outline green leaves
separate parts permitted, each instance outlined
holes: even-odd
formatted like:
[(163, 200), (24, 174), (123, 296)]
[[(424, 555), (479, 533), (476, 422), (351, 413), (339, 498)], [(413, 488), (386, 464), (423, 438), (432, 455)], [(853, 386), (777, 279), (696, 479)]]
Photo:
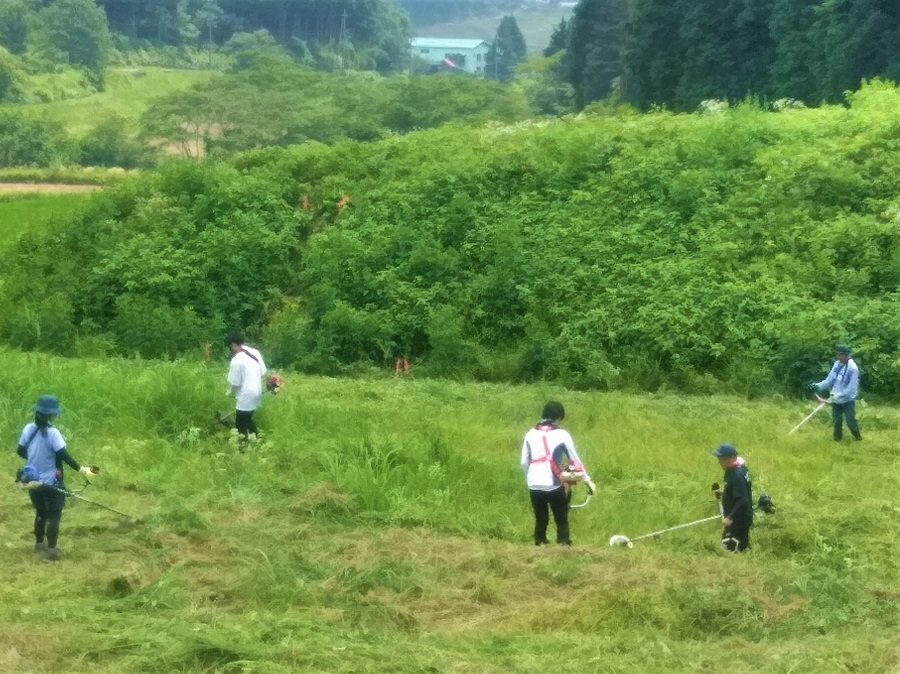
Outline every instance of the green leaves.
[[(123, 353), (161, 354), (164, 342), (179, 351), (229, 325), (263, 334), (280, 367), (335, 374), (356, 366), (386, 366), (400, 355), (412, 358), (417, 371), (501, 379), (553, 378), (579, 387), (672, 386), (700, 392), (725, 387), (749, 393), (808, 382), (838, 339), (859, 348), (869, 390), (897, 392), (900, 330), (890, 308), (900, 292), (900, 171), (895, 168), (900, 90), (879, 81), (853, 96), (851, 108), (787, 109), (776, 114), (747, 105), (703, 115), (623, 114), (472, 128), (454, 125), (368, 143), (311, 144), (246, 153), (225, 164), (179, 162), (103, 193), (90, 208), (48, 238), (31, 237), (4, 260), (7, 305), (29, 304), (46, 282), (60, 294), (41, 301), (40, 317), (57, 309), (68, 329), (111, 338)], [(436, 77), (417, 90), (417, 97), (440, 91), (445, 82)], [(154, 341), (140, 336), (158, 321), (167, 338)], [(0, 327), (8, 337), (23, 332), (7, 321)]]

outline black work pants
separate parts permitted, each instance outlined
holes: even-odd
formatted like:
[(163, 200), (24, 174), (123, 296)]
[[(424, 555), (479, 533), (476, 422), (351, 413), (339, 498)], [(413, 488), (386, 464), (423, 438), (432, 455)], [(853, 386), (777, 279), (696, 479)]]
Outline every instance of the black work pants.
[(858, 439), (861, 437), (858, 425), (855, 416), (855, 400), (844, 403), (832, 403), (833, 432), (833, 437), (835, 441), (841, 441), (843, 432), (843, 417), (846, 416), (847, 425), (854, 438)]
[(565, 490), (561, 487), (551, 491), (530, 490), (530, 497), (535, 519), (534, 535), (535, 545), (548, 544), (547, 533), (550, 512), (552, 512), (556, 528), (557, 538), (557, 543), (571, 545), (568, 520), (569, 501)]
[(726, 527), (722, 533), (722, 545), (724, 549), (733, 552), (742, 552), (746, 550), (750, 547), (749, 530), (749, 526), (737, 527), (733, 525), (730, 527)]
[(250, 411), (236, 410), (235, 417), (235, 425), (240, 435), (246, 438), (249, 437), (249, 434), (258, 435), (258, 431), (253, 418), (254, 411)]
[(35, 543), (42, 543), (46, 538), (47, 548), (56, 548), (61, 517), (65, 502), (65, 495), (47, 486), (43, 486), (30, 491), (29, 495), (35, 511), (34, 529)]

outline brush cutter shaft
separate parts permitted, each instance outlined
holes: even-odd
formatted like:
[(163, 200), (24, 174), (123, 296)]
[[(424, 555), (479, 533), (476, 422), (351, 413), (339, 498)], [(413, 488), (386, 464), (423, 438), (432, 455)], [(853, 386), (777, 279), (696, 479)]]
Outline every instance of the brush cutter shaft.
[(646, 534), (630, 539), (632, 542), (646, 538), (653, 537), (664, 533), (681, 529), (697, 525), (703, 523), (715, 520), (721, 520), (721, 515), (715, 515), (709, 517), (657, 531)]
[(97, 502), (93, 501), (74, 493), (66, 493), (67, 496), (71, 497), (92, 505), (96, 506), (114, 513), (131, 520), (135, 519), (127, 514)]
[(828, 402), (823, 400), (822, 400), (817, 407), (798, 424), (788, 433), (789, 435), (794, 433), (808, 421), (818, 412), (822, 409), (827, 406)]

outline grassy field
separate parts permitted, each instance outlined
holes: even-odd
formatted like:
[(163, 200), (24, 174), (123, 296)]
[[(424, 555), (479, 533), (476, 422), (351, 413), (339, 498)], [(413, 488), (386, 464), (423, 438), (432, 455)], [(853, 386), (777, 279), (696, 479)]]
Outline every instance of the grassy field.
[[(63, 562), (42, 564), (31, 550), (31, 507), (10, 479), (19, 461), (9, 452), (7, 489), (0, 491), (0, 670), (10, 674), (160, 672), (452, 672), (717, 672), (748, 673), (899, 672), (900, 547), (896, 537), (900, 411), (886, 406), (860, 406), (864, 443), (832, 443), (824, 414), (790, 437), (786, 432), (812, 408), (809, 402), (572, 392), (543, 385), (517, 387), (382, 377), (354, 380), (289, 376), (283, 393), (266, 399), (258, 415), (264, 438), (250, 453), (238, 453), (230, 434), (214, 422), (214, 411), (230, 408), (222, 394), (225, 361), (203, 364), (196, 364), (64, 359), (0, 350), (0, 431), (11, 448), (39, 393), (58, 393), (66, 413), (58, 421), (75, 459), (103, 467), (84, 495), (134, 517), (134, 523), (94, 506), (70, 501), (62, 525)], [(531, 519), (518, 460), (521, 437), (551, 396), (567, 404), (567, 425), (601, 489), (592, 503), (572, 515), (574, 547), (537, 549), (529, 544)], [(716, 522), (638, 542), (632, 550), (607, 546), (611, 534), (634, 536), (716, 513), (708, 486), (722, 475), (709, 450), (725, 439), (735, 441), (751, 468), (756, 492), (768, 491), (779, 509), (773, 516), (758, 515), (751, 552), (737, 557), (718, 550)]]
[[(513, 14), (524, 37), (529, 54), (538, 54), (548, 45), (554, 28), (564, 19), (568, 20), (572, 16), (572, 7), (532, 6), (515, 11)], [(491, 16), (480, 16), (451, 22), (414, 26), (415, 35), (425, 37), (464, 38), (492, 40), (504, 14)]]
[(84, 203), (88, 197), (87, 192), (77, 192), (54, 194), (45, 192), (35, 193), (7, 193), (3, 191), (4, 185), (0, 182), (0, 235), (0, 247), (8, 247), (22, 232), (45, 228), (51, 221), (64, 217)]
[(100, 120), (116, 115), (125, 119), (130, 125), (129, 131), (136, 132), (138, 119), (149, 103), (153, 99), (207, 80), (216, 75), (216, 71), (194, 70), (176, 70), (153, 67), (110, 69), (107, 73), (105, 90), (80, 98), (28, 106), (37, 111), (42, 111), (61, 122), (73, 135), (80, 135), (95, 127)]

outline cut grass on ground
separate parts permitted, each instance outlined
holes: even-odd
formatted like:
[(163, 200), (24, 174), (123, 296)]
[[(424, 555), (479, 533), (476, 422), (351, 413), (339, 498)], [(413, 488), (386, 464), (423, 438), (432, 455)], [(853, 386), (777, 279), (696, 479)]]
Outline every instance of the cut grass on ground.
[[(39, 563), (31, 549), (31, 508), (26, 495), (11, 485), (0, 491), (0, 671), (11, 674), (118, 674), (134, 672), (395, 673), (684, 672), (711, 672), (797, 674), (855, 671), (894, 673), (900, 663), (897, 602), (900, 552), (896, 535), (900, 412), (889, 406), (859, 408), (865, 443), (832, 443), (826, 417), (816, 418), (793, 436), (786, 432), (809, 411), (809, 402), (569, 391), (551, 385), (512, 386), (409, 379), (354, 380), (286, 375), (286, 390), (266, 399), (257, 416), (265, 439), (243, 454), (214, 419), (227, 364), (137, 362), (114, 359), (64, 359), (0, 349), (0, 432), (12, 446), (38, 393), (57, 392), (67, 413), (58, 421), (74, 457), (103, 466), (88, 497), (139, 518), (136, 526), (122, 528), (116, 515), (83, 503), (71, 503), (62, 524), (63, 562)], [(565, 401), (568, 427), (601, 489), (589, 506), (572, 514), (573, 548), (530, 545), (532, 517), (518, 462), (522, 435), (550, 397)], [(747, 459), (757, 490), (772, 493), (778, 512), (758, 519), (750, 553), (732, 556), (719, 549), (717, 522), (619, 548), (606, 544), (612, 534), (638, 535), (716, 512), (708, 485), (722, 476), (709, 450), (723, 440), (733, 440)]]

